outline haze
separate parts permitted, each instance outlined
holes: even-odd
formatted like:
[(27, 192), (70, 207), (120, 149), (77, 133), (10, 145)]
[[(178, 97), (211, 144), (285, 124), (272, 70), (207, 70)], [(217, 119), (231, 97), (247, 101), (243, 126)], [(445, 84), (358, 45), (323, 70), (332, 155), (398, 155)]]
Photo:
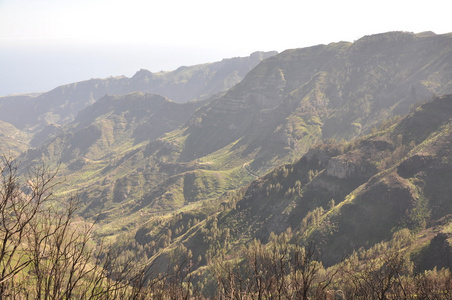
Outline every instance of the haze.
[(449, 17), (443, 1), (384, 1), (372, 2), (352, 1), (311, 1), (307, 3), (299, 1), (207, 1), (203, 0), (183, 1), (145, 1), (67, 0), (63, 1), (41, 0), (1, 0), (0, 8), (0, 95), (49, 90), (59, 85), (91, 78), (123, 75), (131, 76), (142, 67), (151, 71), (172, 70), (180, 66), (216, 61), (227, 57), (246, 56), (255, 51), (282, 50), (344, 40), (353, 41), (365, 35), (389, 31), (399, 30), (416, 32), (433, 31), (439, 34), (452, 31), (447, 21)]

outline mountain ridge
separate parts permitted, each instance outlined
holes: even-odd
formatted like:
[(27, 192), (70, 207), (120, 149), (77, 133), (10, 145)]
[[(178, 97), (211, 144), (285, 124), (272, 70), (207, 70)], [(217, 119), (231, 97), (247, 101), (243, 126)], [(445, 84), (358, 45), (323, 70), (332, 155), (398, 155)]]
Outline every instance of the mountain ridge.
[[(233, 259), (240, 248), (256, 239), (265, 243), (274, 235), (283, 234), (289, 230), (293, 236), (293, 241), (304, 245), (315, 244), (320, 260), (327, 266), (338, 264), (345, 257), (358, 250), (362, 251), (370, 249), (393, 238), (393, 234), (406, 230), (411, 233), (411, 240), (407, 246), (416, 265), (430, 268), (435, 265), (449, 267), (443, 263), (452, 255), (452, 233), (450, 229), (452, 208), (448, 195), (451, 188), (447, 183), (452, 177), (451, 155), (452, 95), (438, 97), (414, 110), (410, 115), (379, 131), (348, 143), (321, 144), (312, 148), (297, 162), (280, 166), (236, 192), (219, 198), (218, 202), (209, 206), (181, 212), (172, 218), (156, 224), (157, 217), (151, 217), (134, 235), (135, 241), (143, 245), (153, 244), (161, 248), (167, 230), (187, 225), (187, 220), (197, 218), (200, 224), (177, 232), (171, 239), (192, 251), (194, 256), (225, 255)], [(441, 114), (428, 129), (409, 125), (415, 123), (419, 124), (437, 113)], [(443, 258), (439, 257), (435, 247), (442, 247)], [(153, 259), (158, 259), (166, 254), (157, 251)], [(418, 138), (415, 133), (424, 130), (423, 138)]]
[[(35, 133), (50, 124), (63, 125), (73, 120), (78, 111), (92, 104), (98, 99), (106, 94), (126, 94), (132, 92), (142, 92), (157, 93), (170, 98), (177, 102), (186, 102), (190, 100), (201, 100), (227, 89), (237, 82), (252, 68), (261, 60), (276, 54), (276, 52), (255, 52), (248, 57), (239, 57), (227, 59), (217, 62), (185, 67), (181, 67), (175, 71), (167, 72), (152, 73), (146, 70), (139, 71), (131, 78), (123, 76), (111, 77), (103, 79), (92, 79), (60, 86), (50, 91), (43, 93), (0, 97), (0, 120), (10, 123), (20, 129)], [(21, 116), (17, 117), (16, 111), (21, 111)]]
[[(261, 61), (238, 83), (226, 91), (215, 94), (204, 100), (177, 103), (162, 95), (137, 92), (121, 95), (106, 95), (83, 108), (70, 122), (63, 124), (49, 122), (30, 138), (48, 137), (46, 141), (18, 157), (27, 167), (44, 162), (59, 169), (58, 179), (66, 179), (54, 192), (61, 200), (78, 191), (81, 200), (80, 216), (88, 220), (97, 219), (95, 238), (110, 241), (132, 253), (145, 253), (144, 259), (164, 272), (172, 257), (186, 251), (198, 260), (192, 274), (208, 286), (213, 276), (209, 267), (213, 261), (241, 262), (243, 250), (281, 238), (289, 243), (303, 246), (314, 245), (317, 258), (324, 266), (336, 268), (344, 257), (367, 257), (398, 243), (416, 268), (447, 267), (452, 258), (452, 205), (450, 201), (452, 166), (452, 34), (436, 35), (429, 33), (388, 32), (364, 37), (352, 43), (342, 42), (288, 50)], [(140, 83), (158, 75), (142, 69), (135, 76)], [(53, 118), (52, 111), (36, 117)], [(190, 68), (181, 67), (178, 72), (184, 73)], [(183, 76), (174, 81), (184, 82)]]
[[(171, 132), (165, 130), (160, 132), (160, 136), (150, 134), (149, 128), (144, 130), (140, 145), (127, 144), (107, 167), (102, 163), (104, 170), (99, 178), (112, 176), (131, 193), (143, 197), (159, 185), (137, 186), (132, 180), (145, 177), (148, 184), (159, 177), (158, 182), (162, 182), (173, 176), (184, 178), (177, 185), (171, 184), (176, 190), (167, 196), (169, 200), (178, 202), (178, 208), (189, 204), (182, 191), (193, 190), (192, 180), (182, 174), (189, 171), (211, 185), (217, 176), (221, 177), (223, 184), (218, 185), (219, 190), (211, 190), (212, 195), (238, 188), (242, 184), (250, 181), (257, 175), (263, 175), (277, 166), (299, 158), (313, 145), (328, 139), (346, 140), (368, 133), (383, 120), (399, 113), (407, 113), (410, 107), (436, 93), (452, 91), (452, 74), (448, 58), (452, 56), (452, 40), (449, 35), (423, 36), (402, 32), (393, 32), (363, 38), (354, 43), (342, 42), (284, 51), (263, 61), (247, 74), (243, 80), (229, 90), (199, 105), (187, 119)], [(102, 193), (101, 189), (111, 190), (108, 185), (96, 185), (92, 191), (86, 190), (84, 196), (91, 199), (92, 203), (110, 203), (105, 209), (110, 210), (113, 195), (109, 192)], [(205, 196), (197, 200), (211, 198), (205, 191), (209, 185), (200, 184), (196, 190)], [(115, 167), (125, 171), (122, 179), (116, 176)], [(84, 178), (82, 168), (72, 176)], [(126, 105), (122, 105), (121, 115), (127, 112)], [(109, 105), (107, 99), (98, 105)], [(356, 54), (362, 50), (366, 58)], [(74, 151), (74, 160), (81, 159)], [(436, 69), (434, 78), (429, 74)], [(126, 96), (117, 98), (126, 101)], [(99, 128), (94, 124), (88, 128)], [(86, 108), (87, 112), (96, 105)], [(132, 114), (141, 114), (138, 110)], [(207, 180), (205, 174), (211, 174)], [(417, 61), (413, 66), (411, 60)]]

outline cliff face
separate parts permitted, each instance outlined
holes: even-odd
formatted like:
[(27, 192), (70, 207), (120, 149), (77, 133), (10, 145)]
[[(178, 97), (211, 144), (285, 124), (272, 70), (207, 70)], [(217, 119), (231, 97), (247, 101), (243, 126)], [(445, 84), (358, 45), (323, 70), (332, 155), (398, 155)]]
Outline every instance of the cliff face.
[(341, 152), (337, 147), (319, 146), (318, 147), (314, 147), (309, 149), (309, 150), (301, 159), (301, 160), (305, 160), (312, 165), (316, 166), (315, 169), (322, 169), (326, 167), (332, 158), (341, 154)]
[(343, 159), (339, 158), (334, 158), (330, 160), (326, 169), (326, 174), (330, 176), (336, 177), (340, 179), (345, 179), (359, 176), (359, 173), (363, 171), (363, 167), (359, 162), (347, 161)]

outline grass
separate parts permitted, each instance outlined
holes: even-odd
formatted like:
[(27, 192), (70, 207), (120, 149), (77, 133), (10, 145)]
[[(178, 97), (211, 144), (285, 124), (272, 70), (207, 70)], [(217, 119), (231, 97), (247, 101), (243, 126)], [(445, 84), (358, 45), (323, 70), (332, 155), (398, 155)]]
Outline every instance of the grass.
[[(162, 189), (166, 192), (153, 199), (151, 205), (146, 206), (135, 212), (130, 211), (136, 204), (135, 200), (131, 200), (115, 206), (103, 212), (109, 216), (96, 231), (96, 235), (105, 236), (110, 240), (114, 240), (119, 235), (133, 228), (138, 228), (148, 220), (157, 214), (164, 214), (158, 218), (168, 218), (181, 212), (188, 212), (199, 209), (206, 203), (217, 200), (224, 192), (233, 190), (239, 187), (253, 179), (240, 165), (236, 167), (225, 171), (205, 170), (201, 169), (180, 174), (173, 178), (177, 180), (169, 180), (169, 184)], [(186, 189), (196, 190), (190, 198)], [(191, 176), (194, 180), (191, 182), (185, 182), (187, 176)], [(162, 207), (159, 203), (166, 205)]]

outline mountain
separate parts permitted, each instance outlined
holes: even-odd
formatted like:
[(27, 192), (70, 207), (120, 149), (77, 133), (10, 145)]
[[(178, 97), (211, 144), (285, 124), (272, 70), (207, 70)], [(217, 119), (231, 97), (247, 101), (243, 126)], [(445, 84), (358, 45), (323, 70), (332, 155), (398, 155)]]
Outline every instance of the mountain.
[(410, 106), (435, 94), (452, 93), (451, 75), (452, 35), (427, 36), (401, 32), (393, 32), (361, 38), (353, 44), (343, 42), (285, 51), (262, 62), (246, 76), (244, 80), (229, 90), (226, 95), (210, 104), (200, 112), (184, 132), (187, 136), (185, 143), (185, 149), (181, 156), (185, 160), (195, 159), (237, 142), (236, 147), (242, 146), (246, 149), (242, 154), (256, 153), (251, 167), (256, 171), (274, 166), (276, 162), (282, 163), (294, 154), (303, 154), (313, 143), (330, 138), (337, 139), (350, 139), (369, 132), (383, 120), (392, 116), (407, 114)]
[[(61, 173), (71, 177), (59, 192), (65, 194), (69, 188), (80, 191), (85, 201), (84, 213), (89, 216), (100, 210), (104, 211), (104, 222), (115, 220), (112, 232), (143, 222), (152, 215), (200, 205), (205, 201), (216, 199), (219, 195), (238, 188), (278, 166), (298, 159), (317, 143), (327, 140), (348, 140), (367, 134), (388, 118), (408, 113), (410, 108), (435, 94), (452, 93), (451, 76), (452, 35), (430, 35), (401, 32), (391, 32), (364, 37), (353, 43), (343, 42), (285, 51), (264, 60), (248, 73), (243, 80), (225, 93), (209, 99), (179, 123), (179, 127), (170, 132), (169, 127), (153, 136), (147, 128), (139, 140), (130, 139), (116, 148), (106, 146), (103, 131), (96, 130), (104, 117), (100, 117), (96, 124), (87, 122), (85, 130), (76, 135), (77, 126), (67, 127), (68, 137), (45, 145), (21, 158), (30, 166), (35, 158), (44, 158), (52, 164), (62, 160)], [(101, 163), (71, 164), (77, 161), (99, 161), (104, 149), (111, 149), (111, 156), (105, 156)], [(127, 115), (127, 105), (120, 105), (116, 115)], [(122, 118), (119, 125), (134, 128), (138, 125), (127, 125), (132, 119)], [(87, 107), (82, 115), (87, 115), (96, 105)], [(109, 127), (114, 127), (116, 121), (108, 120)], [(104, 146), (89, 148), (100, 141)], [(99, 149), (95, 157), (90, 149)], [(89, 142), (78, 137), (90, 137)], [(118, 101), (128, 101), (123, 96)], [(127, 215), (121, 222), (117, 219)], [(100, 104), (108, 104), (107, 99)]]
[(250, 70), (262, 60), (276, 54), (276, 52), (256, 52), (247, 57), (239, 57), (227, 59), (217, 62), (179, 68), (175, 71), (154, 73), (146, 70), (139, 70), (131, 79), (124, 76), (101, 79), (93, 79), (61, 86), (46, 93), (0, 97), (0, 120), (10, 123), (22, 130), (36, 132), (51, 124), (63, 125), (73, 120), (78, 112), (106, 94), (125, 94), (133, 92), (147, 92), (164, 96), (178, 102), (185, 102), (196, 99), (201, 100), (228, 89), (241, 80), (246, 74)]
[(267, 58), (278, 54), (274, 51), (269, 52), (254, 52), (248, 57), (241, 57), (226, 59), (218, 62), (193, 66), (189, 67), (183, 66), (172, 72), (165, 72), (153, 73), (146, 70), (141, 70), (132, 77), (127, 88), (128, 92), (139, 91), (163, 95), (171, 99), (176, 102), (185, 102), (196, 99), (201, 100), (205, 99), (220, 92), (227, 90), (242, 80), (248, 72), (254, 68), (259, 63)]
[(222, 260), (215, 255), (224, 255), (233, 261), (242, 247), (257, 239), (265, 243), (271, 236), (291, 232), (291, 241), (307, 245), (313, 243), (321, 261), (328, 266), (340, 263), (343, 258), (358, 250), (362, 251), (372, 249), (403, 235), (409, 237), (405, 248), (419, 269), (449, 267), (452, 260), (452, 204), (450, 200), (452, 172), (452, 95), (439, 97), (417, 108), (404, 119), (385, 124), (381, 131), (349, 142), (318, 145), (312, 148), (297, 162), (280, 166), (235, 193), (224, 195), (215, 202), (196, 209), (181, 212), (168, 219), (155, 215), (132, 236), (143, 247), (155, 246), (151, 260), (165, 259), (167, 253), (182, 245), (191, 251), (193, 257), (200, 257), (204, 265), (208, 258)]
[(28, 135), (10, 124), (2, 121), (0, 121), (0, 148), (3, 154), (4, 155), (14, 157), (27, 149), (30, 138)]
[[(388, 244), (403, 240), (403, 246), (418, 269), (449, 267), (452, 260), (450, 182), (451, 178), (452, 62), (452, 34), (389, 32), (365, 37), (353, 43), (342, 42), (285, 51), (261, 61), (238, 83), (226, 91), (208, 97), (203, 100), (178, 103), (156, 94), (134, 92), (123, 95), (106, 95), (91, 103), (80, 101), (58, 107), (55, 114), (33, 104), (42, 95), (24, 96), (17, 103), (11, 98), (4, 99), (3, 105), (18, 108), (21, 101), (41, 111), (29, 120), (11, 112), (11, 120), (31, 122), (24, 129), (35, 132), (30, 143), (40, 146), (23, 153), (18, 159), (27, 167), (43, 162), (60, 170), (57, 179), (65, 179), (54, 191), (61, 200), (76, 192), (81, 199), (80, 216), (97, 220), (95, 238), (105, 238), (130, 251), (144, 251), (147, 260), (158, 268), (166, 267), (172, 257), (187, 250), (197, 259), (196, 275), (203, 280), (209, 277), (207, 265), (213, 261), (240, 261), (240, 251), (258, 241), (264, 244), (279, 235), (290, 236), (290, 243), (315, 246), (316, 256), (326, 266), (335, 266), (350, 254), (365, 257), (369, 252), (380, 253)], [(154, 74), (141, 70), (134, 76), (137, 82), (154, 82)], [(201, 73), (192, 76), (194, 86), (199, 83)], [(59, 118), (66, 109), (68, 113), (64, 122)], [(74, 110), (68, 109), (72, 104), (81, 106)], [(76, 117), (69, 116), (79, 109)]]
[[(196, 109), (205, 103), (197, 102), (177, 103), (159, 95), (145, 94), (136, 92), (121, 96), (106, 95), (87, 108), (79, 112), (75, 120), (63, 126), (41, 147), (34, 149), (29, 149), (17, 158), (28, 168), (43, 161), (52, 166), (58, 166), (60, 173), (65, 179), (60, 189), (66, 195), (76, 190), (83, 191), (91, 188), (96, 194), (100, 184), (103, 188), (102, 194), (108, 193), (111, 182), (124, 176), (130, 180), (137, 179), (129, 174), (127, 170), (120, 171), (121, 167), (116, 165), (127, 161), (131, 155), (135, 154), (150, 141), (179, 127), (193, 114)], [(142, 169), (146, 166), (140, 165)], [(101, 203), (107, 199), (102, 199)], [(142, 188), (147, 187), (143, 184)], [(135, 186), (139, 183), (135, 182)]]
[[(422, 106), (400, 122), (388, 129), (347, 144), (333, 144), (313, 148), (296, 164), (283, 166), (250, 185), (242, 200), (237, 202), (238, 209), (220, 219), (227, 220), (234, 215), (240, 215), (240, 220), (256, 231), (251, 235), (266, 240), (271, 232), (279, 233), (290, 227), (308, 239), (315, 240), (324, 261), (330, 264), (339, 262), (342, 257), (361, 247), (367, 248), (390, 238), (393, 232), (405, 228), (419, 234), (417, 238), (428, 233), (433, 239), (435, 230), (448, 232), (452, 207), (448, 197), (450, 189), (447, 185), (452, 175), (452, 167), (450, 163), (452, 96), (448, 94)], [(238, 227), (232, 235), (241, 235)], [(224, 226), (231, 228), (230, 224)]]

